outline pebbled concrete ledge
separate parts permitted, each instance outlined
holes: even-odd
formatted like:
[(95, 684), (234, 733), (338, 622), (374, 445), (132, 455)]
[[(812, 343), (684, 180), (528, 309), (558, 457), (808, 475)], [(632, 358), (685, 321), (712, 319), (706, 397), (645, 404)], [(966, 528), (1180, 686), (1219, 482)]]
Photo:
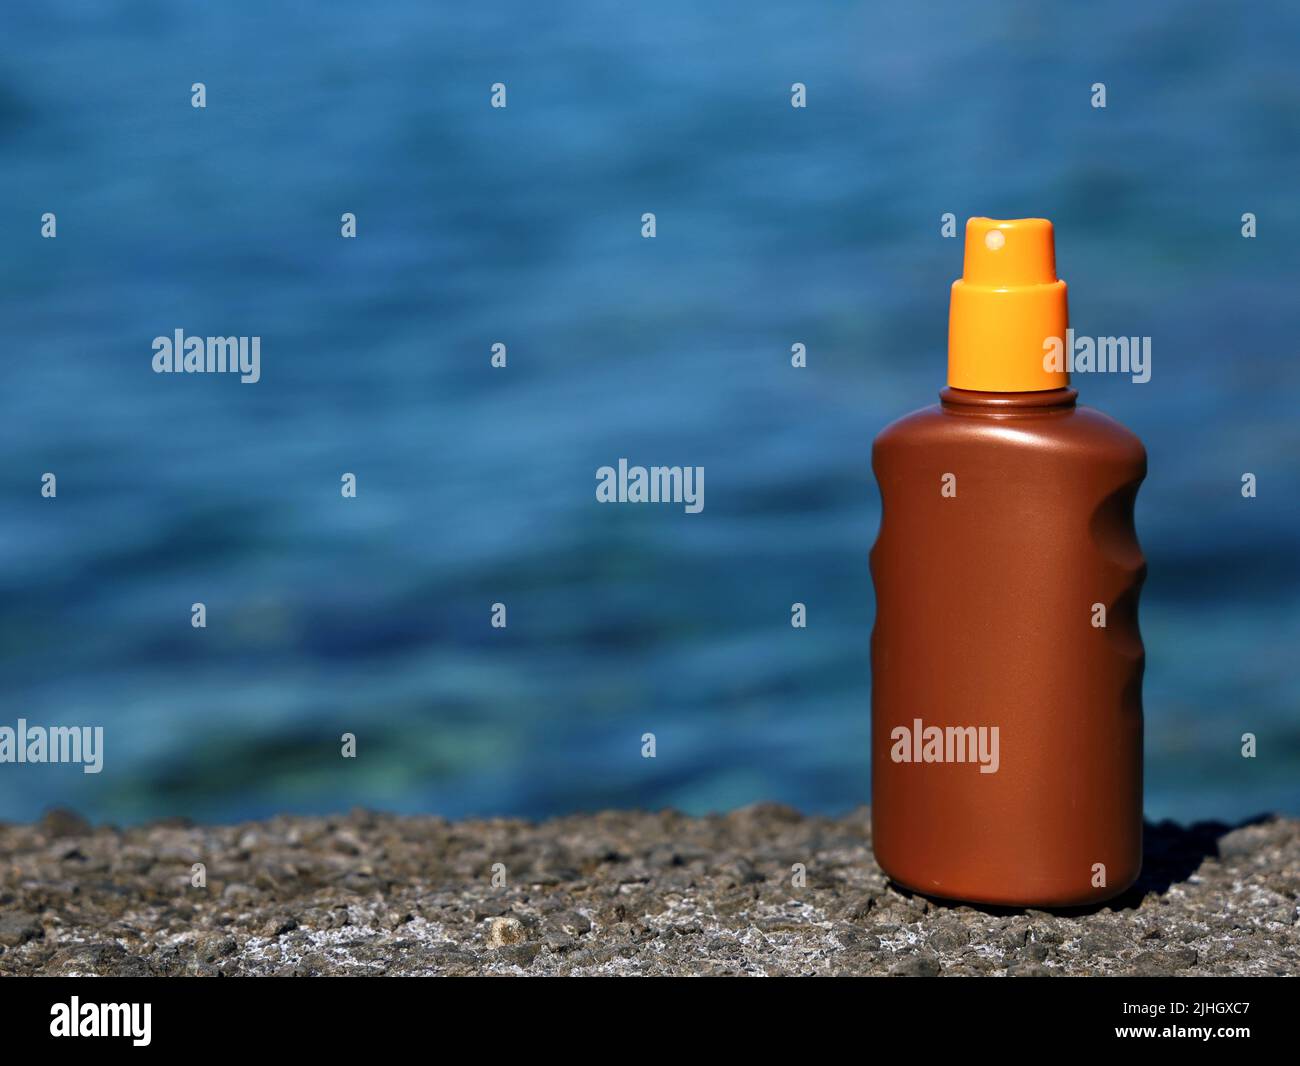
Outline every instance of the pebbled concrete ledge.
[[(194, 826), (168, 821), (123, 830), (90, 826), (73, 813), (54, 811), (35, 825), (0, 825), (0, 974), (110, 975), (529, 974), (1263, 975), (1300, 973), (1300, 820), (1271, 818), (1234, 828), (1213, 824), (1148, 826), (1144, 878), (1125, 898), (1086, 913), (1058, 914), (951, 906), (904, 894), (888, 885), (870, 855), (866, 809), (839, 818), (806, 817), (786, 808), (764, 804), (725, 815), (695, 818), (673, 813), (606, 812), (532, 823), (498, 819), (458, 822), (357, 812), (341, 817), (283, 817), (235, 826)], [(791, 887), (793, 863), (807, 865), (807, 887)], [(190, 887), (195, 862), (206, 864), (207, 887)], [(504, 886), (492, 884), (496, 863), (504, 864)]]

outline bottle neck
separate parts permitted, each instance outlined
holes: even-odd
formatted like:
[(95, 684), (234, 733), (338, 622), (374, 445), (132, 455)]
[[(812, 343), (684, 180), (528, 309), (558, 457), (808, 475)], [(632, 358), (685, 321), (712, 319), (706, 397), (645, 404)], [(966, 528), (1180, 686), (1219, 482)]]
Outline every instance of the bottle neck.
[(1053, 410), (1066, 410), (1076, 406), (1077, 390), (1068, 387), (1026, 392), (987, 392), (945, 387), (939, 394), (943, 408), (959, 413), (1004, 414), (1035, 414)]

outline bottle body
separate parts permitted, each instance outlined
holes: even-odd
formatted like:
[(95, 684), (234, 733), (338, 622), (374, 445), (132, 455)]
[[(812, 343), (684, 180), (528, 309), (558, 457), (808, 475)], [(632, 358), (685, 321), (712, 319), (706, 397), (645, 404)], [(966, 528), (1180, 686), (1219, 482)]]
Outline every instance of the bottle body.
[(1142, 834), (1142, 643), (1137, 624), (1137, 600), (1146, 569), (1133, 524), (1133, 502), (1146, 469), (1146, 453), (1137, 437), (1106, 415), (1075, 405), (1073, 389), (1014, 393), (977, 392), (948, 388), (939, 403), (886, 426), (873, 446), (873, 466), (881, 493), (882, 525), (870, 558), (878, 608), (872, 638), (872, 841), (880, 867), (898, 883), (927, 894), (999, 905), (1073, 906), (1114, 897), (1140, 873)]

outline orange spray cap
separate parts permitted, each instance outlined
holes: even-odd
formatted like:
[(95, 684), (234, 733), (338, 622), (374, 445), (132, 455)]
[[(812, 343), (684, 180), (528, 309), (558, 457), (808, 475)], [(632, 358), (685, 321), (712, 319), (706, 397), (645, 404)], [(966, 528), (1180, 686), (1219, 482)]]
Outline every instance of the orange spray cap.
[(1066, 387), (1070, 381), (1065, 370), (1045, 369), (1044, 357), (1053, 351), (1047, 338), (1058, 338), (1063, 346), (1068, 323), (1067, 286), (1056, 277), (1053, 227), (1049, 220), (1037, 218), (999, 220), (977, 217), (967, 221), (963, 277), (952, 284), (950, 307), (948, 385), (953, 388), (992, 392), (1026, 392)]

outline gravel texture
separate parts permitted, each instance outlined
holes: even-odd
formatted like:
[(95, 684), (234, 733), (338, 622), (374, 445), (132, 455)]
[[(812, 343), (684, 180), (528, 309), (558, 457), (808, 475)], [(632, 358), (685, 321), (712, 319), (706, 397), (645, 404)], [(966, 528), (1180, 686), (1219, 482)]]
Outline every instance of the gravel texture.
[[(1212, 824), (1148, 826), (1146, 869), (1137, 887), (1109, 905), (1078, 912), (1013, 911), (943, 904), (890, 887), (872, 859), (866, 810), (840, 818), (806, 817), (784, 807), (765, 805), (700, 819), (675, 813), (606, 812), (533, 823), (500, 819), (458, 822), (357, 812), (340, 817), (283, 817), (231, 827), (165, 822), (125, 829), (92, 827), (71, 812), (53, 811), (35, 825), (0, 825), (0, 974), (118, 975), (747, 974), (1039, 975), (1288, 974), (1300, 973), (1300, 820), (1271, 818), (1235, 828)], [(194, 863), (206, 868), (206, 886), (192, 886)], [(793, 865), (806, 867), (806, 885), (794, 885)]]

